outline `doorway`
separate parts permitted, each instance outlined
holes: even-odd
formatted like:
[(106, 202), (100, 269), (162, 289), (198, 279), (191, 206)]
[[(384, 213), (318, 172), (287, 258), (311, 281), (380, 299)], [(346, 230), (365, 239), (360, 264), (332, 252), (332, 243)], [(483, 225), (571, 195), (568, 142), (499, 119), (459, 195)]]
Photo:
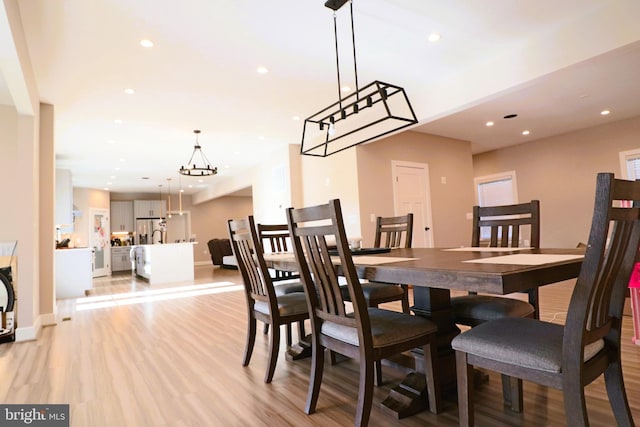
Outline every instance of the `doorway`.
[(107, 276), (110, 272), (110, 227), (109, 212), (107, 209), (89, 208), (90, 217), (89, 224), (89, 245), (93, 251), (93, 277)]
[(412, 246), (417, 248), (420, 247), (434, 247), (432, 224), (432, 218), (430, 198), (430, 185), (428, 164), (397, 161), (392, 161), (392, 171), (395, 215), (400, 216), (409, 213), (413, 213), (414, 219)]

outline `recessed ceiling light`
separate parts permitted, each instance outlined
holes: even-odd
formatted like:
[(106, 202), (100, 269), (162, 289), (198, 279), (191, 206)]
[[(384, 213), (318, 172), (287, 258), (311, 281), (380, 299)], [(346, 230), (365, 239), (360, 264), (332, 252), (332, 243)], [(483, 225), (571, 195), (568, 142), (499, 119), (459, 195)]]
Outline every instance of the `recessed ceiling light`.
[(522, 133), (522, 135), (526, 136), (530, 134), (530, 131), (528, 130), (524, 130)]
[(605, 116), (610, 114), (610, 110), (604, 110), (599, 113), (604, 116)]
[(489, 127), (493, 126), (494, 124), (494, 122), (492, 121), (488, 121), (487, 123), (486, 121), (486, 126)]
[(120, 170), (120, 167), (115, 167), (115, 170), (118, 171)]
[(121, 119), (115, 119), (114, 122), (116, 124), (122, 124), (123, 122), (123, 120)]
[(188, 188), (193, 188), (193, 185), (189, 184), (191, 185), (188, 185)]
[(433, 43), (438, 41), (441, 39), (441, 35), (438, 33), (434, 33), (436, 32), (432, 33), (428, 36), (428, 41)]
[(234, 155), (239, 155), (242, 153), (238, 151), (236, 151), (235, 150)]
[(115, 144), (116, 141), (114, 140), (108, 140), (107, 142), (110, 144)]
[(140, 41), (140, 45), (143, 47), (148, 48), (150, 48), (154, 46), (154, 44), (151, 40), (147, 39), (144, 39)]
[(293, 116), (292, 119), (296, 121), (300, 120), (300, 117), (298, 116)]
[(107, 185), (112, 185), (112, 182), (107, 182)]
[(117, 178), (115, 177), (117, 176), (112, 175), (111, 177), (110, 175), (110, 179), (112, 179), (112, 180)]
[(124, 93), (130, 95), (131, 95), (135, 94), (135, 90), (131, 88), (126, 88), (125, 90), (124, 88)]
[(109, 191), (109, 188), (106, 187), (102, 189), (105, 191)]
[(515, 118), (519, 115), (515, 114), (509, 114), (502, 117), (505, 119), (510, 119)]
[(127, 161), (123, 158), (120, 158), (119, 161), (123, 163)]
[(261, 135), (259, 136), (258, 137), (259, 140), (263, 140), (266, 138), (262, 135)]
[(224, 168), (227, 169), (231, 168), (231, 166), (229, 165), (225, 165)]
[(257, 72), (260, 74), (266, 74), (270, 71), (264, 66), (260, 66), (258, 67), (257, 68)]
[(345, 85), (341, 88), (342, 92), (349, 92), (351, 91), (351, 87), (349, 86)]

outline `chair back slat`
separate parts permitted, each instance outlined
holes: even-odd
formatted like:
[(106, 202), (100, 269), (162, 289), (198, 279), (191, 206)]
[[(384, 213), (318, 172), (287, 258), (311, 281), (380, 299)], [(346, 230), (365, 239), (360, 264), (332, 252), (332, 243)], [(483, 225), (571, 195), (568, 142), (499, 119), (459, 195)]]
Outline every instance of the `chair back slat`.
[(257, 227), (260, 240), (263, 244), (266, 240), (271, 251), (275, 253), (280, 252), (288, 252), (290, 244), (289, 243), (290, 238), (287, 224), (258, 224)]
[(490, 228), (489, 247), (519, 247), (523, 227), (528, 227), (530, 238), (530, 246), (536, 248), (540, 248), (540, 209), (538, 200), (532, 200), (531, 202), (509, 205), (483, 207), (477, 206), (473, 206), (473, 225), (471, 246), (476, 247), (481, 246), (481, 240), (482, 228)]
[[(291, 247), (288, 226), (287, 224), (257, 224), (257, 228), (259, 240), (262, 247), (263, 252), (267, 252), (267, 248), (272, 253), (289, 252)], [(287, 280), (297, 279), (301, 276), (295, 272), (276, 270), (273, 272), (272, 281), (277, 282)]]
[(228, 230), (234, 254), (238, 263), (238, 267), (242, 276), (245, 288), (246, 295), (249, 302), (258, 301), (266, 301), (275, 305), (272, 308), (276, 307), (276, 302), (275, 291), (266, 264), (262, 255), (262, 249), (258, 240), (254, 223), (253, 217), (249, 215), (248, 219), (228, 220)]
[[(335, 199), (324, 205), (295, 209), (291, 208), (287, 209), (287, 218), (294, 251), (309, 304), (310, 315), (317, 320), (310, 322), (315, 329), (324, 320), (354, 327), (363, 324), (370, 329), (367, 307), (348, 244), (340, 207), (339, 200)], [(338, 278), (340, 274), (346, 278), (353, 309), (353, 315), (347, 313)], [(339, 261), (329, 254), (330, 243), (335, 240)], [(358, 334), (362, 340), (361, 330)]]
[(376, 232), (374, 242), (374, 247), (397, 248), (403, 247), (406, 248), (411, 248), (412, 243), (413, 225), (413, 214), (411, 213), (406, 215), (393, 217), (377, 217), (376, 224)]
[[(567, 317), (563, 353), (563, 366), (581, 365), (584, 346), (603, 337), (615, 348), (619, 345), (621, 319), (625, 294), (638, 251), (640, 240), (640, 210), (637, 206), (640, 202), (640, 182), (618, 180), (610, 173), (599, 173), (597, 179), (595, 205), (589, 239), (582, 267), (571, 298)], [(621, 204), (629, 207), (617, 207)]]

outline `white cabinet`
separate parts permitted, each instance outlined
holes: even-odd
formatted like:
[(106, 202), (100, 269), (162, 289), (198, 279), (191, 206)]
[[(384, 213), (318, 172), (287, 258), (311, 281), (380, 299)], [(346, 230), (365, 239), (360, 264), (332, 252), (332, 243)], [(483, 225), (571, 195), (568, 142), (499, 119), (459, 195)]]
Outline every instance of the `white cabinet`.
[(160, 218), (165, 217), (166, 213), (166, 200), (134, 200), (134, 212), (135, 218)]
[(131, 270), (131, 259), (130, 252), (132, 248), (131, 246), (127, 246), (119, 247), (116, 246), (111, 248), (111, 260), (112, 272), (123, 271)]
[(134, 220), (133, 201), (111, 201), (111, 232), (127, 231), (132, 233), (134, 230)]

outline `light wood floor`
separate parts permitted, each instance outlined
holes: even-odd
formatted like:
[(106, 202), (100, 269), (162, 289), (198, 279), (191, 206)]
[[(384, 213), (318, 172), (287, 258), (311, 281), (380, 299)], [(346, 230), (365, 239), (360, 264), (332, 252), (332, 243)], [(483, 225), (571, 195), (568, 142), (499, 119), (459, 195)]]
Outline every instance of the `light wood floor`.
[[(128, 274), (95, 280), (91, 299), (58, 301), (58, 324), (43, 329), (37, 341), (0, 345), (0, 402), (41, 404), (68, 403), (71, 408), (71, 426), (345, 426), (353, 423), (358, 379), (358, 366), (351, 360), (326, 368), (316, 415), (307, 416), (303, 411), (308, 386), (309, 360), (287, 362), (281, 353), (272, 384), (263, 384), (268, 338), (259, 334), (250, 367), (242, 368), (241, 361), (245, 338), (245, 305), (237, 272), (198, 266), (194, 283), (182, 284), (173, 291), (168, 287), (152, 288)], [(525, 411), (519, 415), (503, 408), (500, 378), (491, 373), (489, 382), (479, 387), (475, 421), (480, 426), (566, 426), (561, 392), (525, 382)], [(436, 416), (427, 412), (398, 421), (380, 410), (379, 403), (402, 377), (400, 372), (386, 366), (382, 368), (387, 383), (375, 390), (370, 426), (457, 426), (457, 407), (454, 397), (446, 398), (444, 412)], [(625, 317), (623, 332), (623, 366), (630, 404), (636, 421), (640, 422), (640, 347), (631, 344), (632, 329), (631, 318)], [(572, 285), (563, 283), (545, 287), (541, 291), (542, 318), (562, 323)], [(592, 426), (615, 426), (602, 379), (586, 388)], [(206, 285), (217, 284), (204, 290), (189, 290), (188, 285)], [(387, 308), (400, 309), (391, 303)], [(93, 301), (99, 295), (103, 300)]]

